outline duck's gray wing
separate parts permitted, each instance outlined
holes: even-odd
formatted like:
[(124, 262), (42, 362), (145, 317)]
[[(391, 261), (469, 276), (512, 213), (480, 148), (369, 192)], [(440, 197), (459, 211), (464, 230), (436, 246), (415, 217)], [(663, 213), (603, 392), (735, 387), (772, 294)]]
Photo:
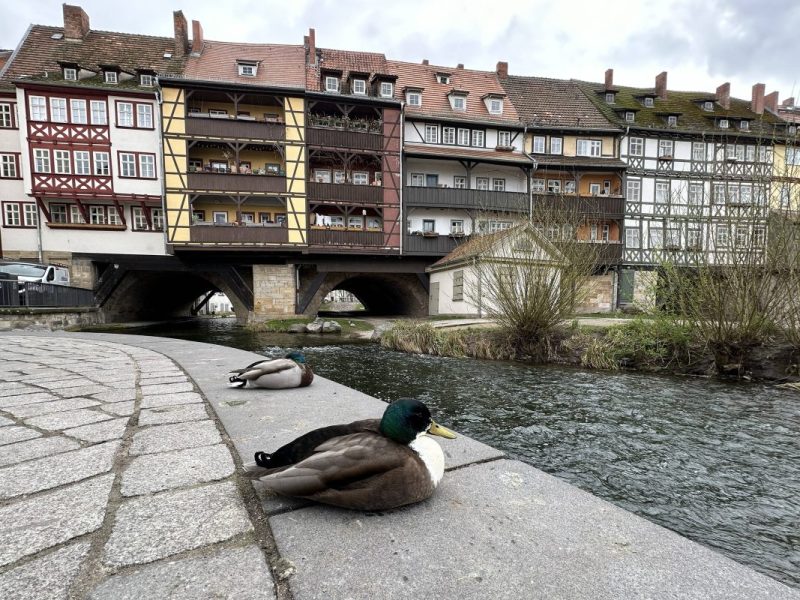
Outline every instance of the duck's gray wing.
[(250, 365), (241, 371), (239, 378), (247, 380), (255, 380), (262, 376), (281, 372), (292, 369), (297, 368), (297, 363), (290, 359), (278, 359), (258, 362)]

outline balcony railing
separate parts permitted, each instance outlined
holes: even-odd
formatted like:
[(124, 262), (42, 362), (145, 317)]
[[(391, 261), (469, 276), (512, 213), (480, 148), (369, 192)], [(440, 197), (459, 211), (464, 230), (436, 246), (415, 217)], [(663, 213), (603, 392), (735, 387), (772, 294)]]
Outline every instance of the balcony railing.
[(240, 192), (260, 192), (286, 194), (286, 176), (245, 174), (196, 172), (187, 174), (188, 188), (192, 190), (205, 191)]
[(596, 248), (597, 254), (597, 265), (612, 265), (617, 264), (621, 261), (623, 246), (622, 242), (597, 242), (592, 244)]
[(620, 196), (584, 196), (557, 194), (547, 194), (535, 193), (533, 199), (535, 211), (537, 205), (561, 209), (568, 211), (574, 210), (581, 215), (601, 216), (606, 218), (619, 219), (624, 218), (624, 209), (625, 199)]
[(285, 140), (285, 125), (281, 123), (239, 119), (235, 119), (208, 117), (197, 117), (190, 114), (186, 121), (186, 134), (205, 137), (243, 139), (274, 140)]
[(404, 190), (404, 203), (408, 206), (425, 206), (482, 210), (524, 212), (529, 211), (529, 199), (527, 193), (468, 189), (406, 186)]
[(406, 234), (404, 238), (404, 244), (403, 253), (414, 254), (435, 255), (439, 256), (448, 254), (459, 245), (467, 242), (467, 237), (457, 237), (445, 235), (427, 236)]
[(359, 150), (365, 150), (378, 151), (382, 150), (383, 142), (383, 134), (371, 132), (347, 130), (311, 126), (307, 128), (307, 143), (310, 145), (321, 146), (333, 148), (345, 148)]
[(308, 182), (308, 198), (311, 200), (321, 201), (350, 202), (368, 204), (378, 204), (382, 203), (383, 195), (383, 186), (378, 186)]
[(218, 224), (195, 224), (190, 227), (190, 241), (205, 243), (232, 243), (265, 244), (288, 243), (288, 228), (280, 226), (248, 225)]
[(372, 246), (377, 247), (384, 246), (384, 235), (383, 231), (355, 231), (342, 228), (327, 228), (323, 229), (309, 229), (308, 241), (309, 245), (338, 246)]

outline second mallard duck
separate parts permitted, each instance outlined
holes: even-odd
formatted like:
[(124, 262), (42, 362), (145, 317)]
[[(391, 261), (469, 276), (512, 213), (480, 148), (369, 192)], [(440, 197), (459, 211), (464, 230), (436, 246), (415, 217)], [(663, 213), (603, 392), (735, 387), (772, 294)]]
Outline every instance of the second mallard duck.
[(284, 358), (258, 361), (242, 369), (233, 370), (229, 374), (229, 386), (238, 388), (253, 387), (275, 389), (283, 389), (305, 387), (311, 384), (314, 376), (312, 370), (306, 363), (304, 355), (300, 352), (291, 351)]
[(388, 406), (382, 418), (356, 421), (349, 424), (329, 426), (309, 432), (271, 453), (255, 452), (255, 463), (245, 464), (245, 473), (252, 478), (259, 479), (269, 488), (283, 495), (308, 499), (345, 508), (365, 510), (385, 510), (421, 501), (431, 496), (444, 474), (444, 457), (441, 446), (428, 435), (455, 438), (455, 434), (434, 422), (426, 405), (416, 400), (400, 400)]

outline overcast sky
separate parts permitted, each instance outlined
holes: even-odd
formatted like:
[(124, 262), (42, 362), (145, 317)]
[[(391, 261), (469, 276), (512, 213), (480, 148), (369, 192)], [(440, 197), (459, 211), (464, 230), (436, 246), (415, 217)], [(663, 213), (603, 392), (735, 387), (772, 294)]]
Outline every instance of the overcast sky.
[[(593, 0), (582, 1), (560, 0), (460, 0), (282, 0), (195, 0), (183, 4), (154, 0), (121, 3), (104, 0), (76, 0), (88, 12), (93, 29), (172, 36), (172, 10), (182, 9), (188, 20), (200, 20), (207, 39), (300, 44), (309, 27), (316, 27), (318, 47), (384, 52), (389, 58), (411, 61), (430, 60), (432, 64), (452, 66), (463, 62), (468, 68), (494, 69), (497, 60), (508, 60), (511, 73), (602, 81), (605, 68), (614, 67), (616, 84), (653, 87), (656, 73), (668, 71), (668, 88), (713, 91), (720, 83), (731, 81), (733, 96), (750, 99), (752, 83), (765, 82), (768, 93), (778, 89), (782, 101), (800, 86), (800, 64), (794, 51), (800, 24), (800, 3), (796, 0)], [(62, 2), (55, 0), (0, 0), (3, 18), (0, 22), (0, 47), (15, 48), (30, 23), (62, 25)]]

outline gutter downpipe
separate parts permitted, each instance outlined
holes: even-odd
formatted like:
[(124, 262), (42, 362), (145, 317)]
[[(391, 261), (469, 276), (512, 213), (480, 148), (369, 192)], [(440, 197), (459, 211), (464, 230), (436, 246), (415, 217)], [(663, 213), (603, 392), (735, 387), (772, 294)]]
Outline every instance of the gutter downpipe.
[[(165, 254), (169, 255), (175, 252), (169, 252), (169, 246), (168, 242), (169, 236), (169, 222), (167, 218), (168, 214), (166, 204), (166, 179), (165, 175), (166, 169), (166, 156), (164, 150), (164, 129), (162, 108), (163, 100), (159, 82), (159, 86), (155, 91), (155, 97), (158, 116), (158, 142), (161, 159), (161, 171), (162, 175), (161, 180), (161, 205), (164, 224), (164, 235), (163, 239), (164, 243)], [(191, 214), (191, 206), (188, 206), (190, 226), (192, 221)]]
[(400, 146), (399, 175), (400, 179), (399, 184), (399, 188), (400, 204), (399, 209), (400, 229), (399, 233), (400, 241), (399, 249), (401, 258), (403, 256), (404, 246), (404, 239), (406, 226), (405, 221), (405, 207), (403, 199), (404, 191), (404, 113), (405, 101), (401, 101), (400, 106)]
[(528, 174), (528, 182), (529, 210), (528, 220), (530, 224), (532, 222), (533, 204), (532, 178), (533, 172), (537, 167), (539, 165), (534, 157), (527, 153), (525, 146), (527, 138), (527, 123), (523, 130), (523, 147), (522, 152), (531, 162), (531, 169)]

